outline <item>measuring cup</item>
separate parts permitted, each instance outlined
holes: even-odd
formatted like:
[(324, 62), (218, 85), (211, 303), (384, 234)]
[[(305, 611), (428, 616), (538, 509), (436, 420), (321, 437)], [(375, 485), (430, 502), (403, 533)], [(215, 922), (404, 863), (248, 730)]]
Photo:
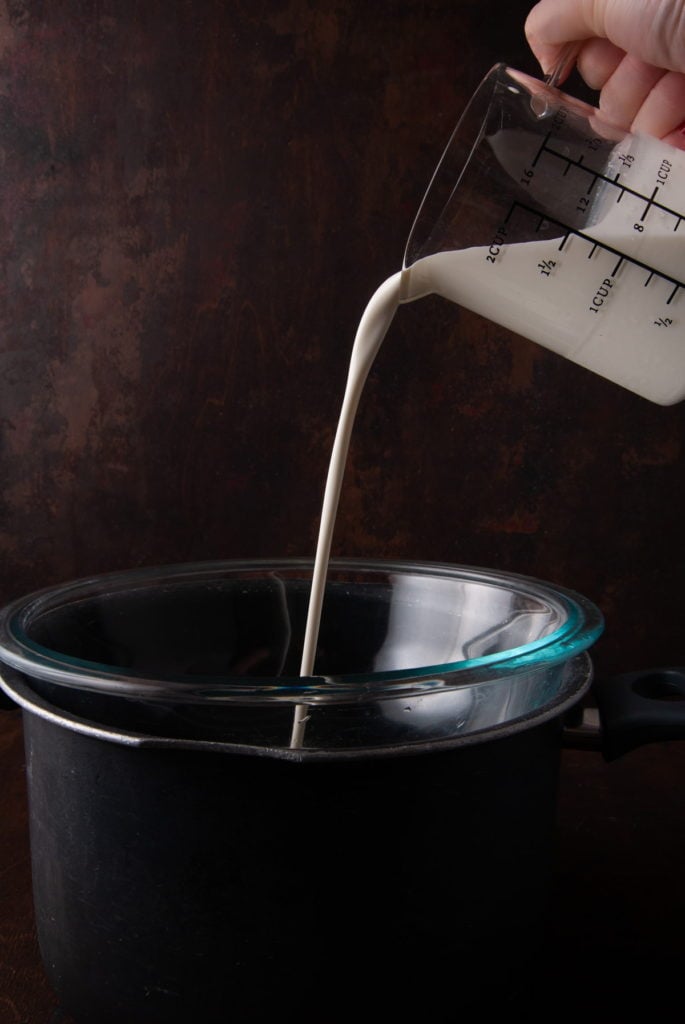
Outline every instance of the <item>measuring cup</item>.
[(467, 107), (439, 163), (410, 233), (404, 260), (403, 302), (436, 292), (552, 350), (654, 402), (667, 406), (685, 398), (685, 153), (651, 137), (631, 134), (606, 122), (598, 111), (523, 73), (498, 65), (487, 75)]

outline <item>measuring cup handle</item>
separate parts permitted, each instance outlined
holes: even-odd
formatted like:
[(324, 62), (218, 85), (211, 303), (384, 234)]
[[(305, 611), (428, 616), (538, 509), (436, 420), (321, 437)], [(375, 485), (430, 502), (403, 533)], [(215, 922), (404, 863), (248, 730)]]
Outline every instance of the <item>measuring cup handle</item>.
[(595, 682), (594, 689), (602, 726), (602, 751), (607, 760), (612, 760), (637, 747), (652, 742), (685, 738), (685, 668), (668, 667), (638, 671)]

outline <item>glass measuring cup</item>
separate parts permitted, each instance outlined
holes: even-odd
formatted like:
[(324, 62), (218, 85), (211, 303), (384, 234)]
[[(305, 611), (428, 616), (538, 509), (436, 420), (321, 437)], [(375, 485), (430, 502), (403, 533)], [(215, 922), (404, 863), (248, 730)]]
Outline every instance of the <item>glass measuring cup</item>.
[(685, 397), (685, 153), (649, 136), (633, 135), (606, 122), (596, 110), (523, 73), (498, 65), (489, 72), (467, 107), (441, 159), (412, 227), (404, 258), (403, 302), (436, 292), (659, 404), (670, 405)]

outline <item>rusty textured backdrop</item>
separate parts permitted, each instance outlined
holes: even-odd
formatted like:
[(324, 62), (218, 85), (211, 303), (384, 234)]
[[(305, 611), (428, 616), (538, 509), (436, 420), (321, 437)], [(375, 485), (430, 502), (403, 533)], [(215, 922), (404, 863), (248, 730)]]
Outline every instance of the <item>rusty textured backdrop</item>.
[[(398, 266), (417, 203), (461, 108), (487, 68), (500, 58), (533, 71), (521, 31), (527, 0), (130, 0), (0, 0), (0, 602), (35, 588), (95, 572), (186, 559), (307, 554), (313, 550), (326, 465), (354, 329), (369, 294)], [(335, 548), (339, 553), (462, 561), (535, 574), (579, 589), (603, 606), (609, 626), (595, 653), (601, 671), (684, 661), (679, 590), (683, 577), (683, 407), (659, 409), (468, 313), (435, 298), (401, 310), (372, 374), (354, 439)], [(591, 755), (566, 754), (561, 806), (561, 869), (557, 929), (562, 999), (584, 1003), (578, 1018), (593, 1022), (635, 1002), (637, 986), (677, 984), (683, 953), (682, 908), (682, 750), (661, 745), (607, 767)], [(28, 847), (18, 712), (2, 717), (0, 809), (0, 1019), (63, 1022), (39, 964), (30, 911)], [(597, 972), (606, 965), (608, 947), (627, 957), (597, 1002)]]
[[(0, 3), (1, 489), (0, 493), (1, 600), (50, 583), (105, 570), (191, 559), (307, 554), (313, 550), (325, 469), (354, 328), (370, 292), (400, 265), (407, 230), (436, 158), (469, 94), (496, 58), (534, 69), (521, 32), (526, 3), (491, 0), (250, 0), (59, 0), (11, 0)], [(679, 591), (683, 576), (683, 406), (662, 410), (442, 300), (430, 299), (400, 311), (371, 377), (354, 439), (334, 549), (348, 555), (449, 560), (522, 571), (575, 587), (602, 605), (609, 624), (596, 655), (602, 668), (619, 669), (684, 659)]]

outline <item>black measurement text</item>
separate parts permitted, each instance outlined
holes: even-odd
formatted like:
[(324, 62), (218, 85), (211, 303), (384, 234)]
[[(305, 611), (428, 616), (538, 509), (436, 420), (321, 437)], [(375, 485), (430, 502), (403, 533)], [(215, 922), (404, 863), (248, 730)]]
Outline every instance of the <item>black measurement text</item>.
[(672, 163), (667, 159), (663, 159), (657, 174), (656, 186), (661, 186), (667, 181), (672, 169)]
[(504, 226), (500, 226), (490, 244), (486, 257), (487, 262), (495, 263), (501, 251), (501, 247), (505, 244), (507, 231)]
[(596, 292), (589, 307), (589, 312), (598, 313), (611, 293), (610, 292), (614, 285), (614, 280), (611, 278), (605, 278)]

